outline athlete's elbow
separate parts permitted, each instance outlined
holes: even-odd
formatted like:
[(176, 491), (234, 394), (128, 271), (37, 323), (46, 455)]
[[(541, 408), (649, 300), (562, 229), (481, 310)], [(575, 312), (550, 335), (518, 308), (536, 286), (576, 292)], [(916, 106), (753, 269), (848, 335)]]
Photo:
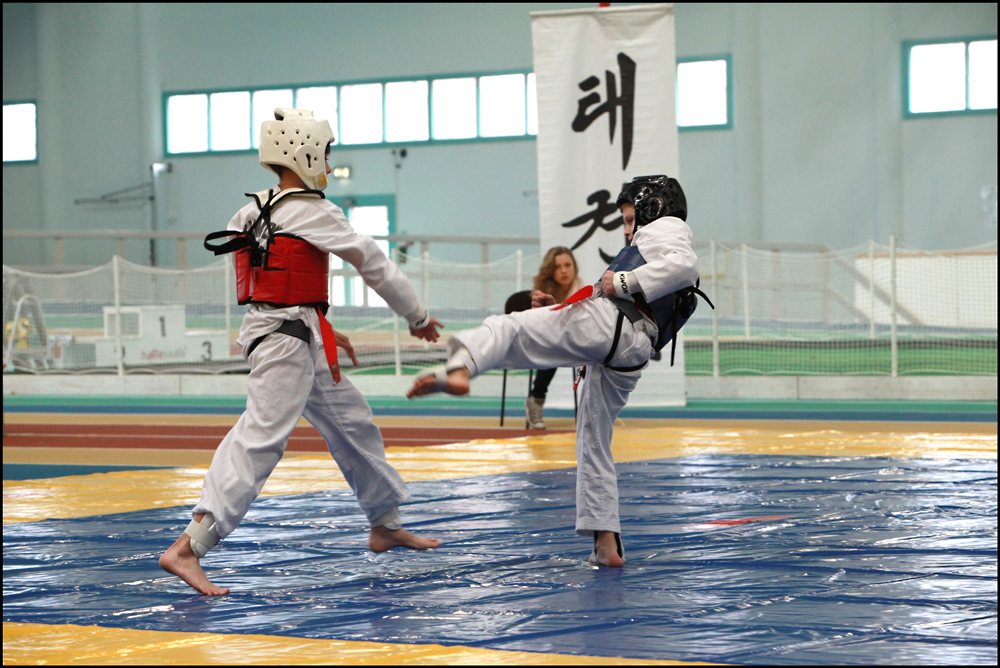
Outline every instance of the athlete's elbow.
[(696, 258), (693, 262), (688, 264), (684, 269), (682, 273), (684, 283), (691, 286), (695, 285), (699, 280), (700, 276), (698, 263)]

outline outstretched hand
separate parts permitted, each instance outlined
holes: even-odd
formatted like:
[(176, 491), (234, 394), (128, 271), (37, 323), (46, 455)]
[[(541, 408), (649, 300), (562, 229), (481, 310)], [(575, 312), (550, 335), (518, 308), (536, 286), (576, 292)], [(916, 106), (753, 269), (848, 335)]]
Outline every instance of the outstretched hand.
[(418, 338), (432, 343), (438, 341), (440, 335), (437, 329), (443, 327), (442, 323), (431, 317), (427, 325), (419, 329), (416, 329), (411, 326), (409, 330), (412, 335)]
[(335, 339), (337, 347), (346, 351), (354, 366), (359, 366), (359, 364), (352, 344), (347, 336), (341, 332), (334, 330)]
[(552, 295), (537, 290), (532, 293), (531, 308), (537, 308), (555, 305), (556, 301)]

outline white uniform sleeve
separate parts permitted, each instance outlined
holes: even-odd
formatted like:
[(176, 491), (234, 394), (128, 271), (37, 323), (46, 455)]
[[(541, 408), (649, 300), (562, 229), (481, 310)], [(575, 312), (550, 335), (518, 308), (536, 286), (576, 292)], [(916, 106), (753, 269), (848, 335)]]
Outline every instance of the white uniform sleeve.
[(259, 211), (255, 205), (251, 203), (240, 209), (233, 217), (228, 224), (226, 229), (230, 231), (242, 232), (248, 221), (252, 223)]
[(416, 293), (405, 274), (386, 256), (371, 237), (357, 234), (339, 207), (326, 200), (296, 198), (282, 204), (272, 218), (281, 226), (281, 231), (296, 235), (320, 249), (338, 256), (356, 268), (367, 285), (372, 289), (398, 314), (415, 323), (423, 311)]
[(633, 277), (637, 281), (643, 295), (647, 301), (652, 301), (680, 289), (694, 285), (699, 277), (698, 259), (694, 250), (693, 235), (690, 228), (684, 221), (674, 217), (662, 218), (642, 227), (635, 233), (634, 242), (646, 263), (632, 271)]

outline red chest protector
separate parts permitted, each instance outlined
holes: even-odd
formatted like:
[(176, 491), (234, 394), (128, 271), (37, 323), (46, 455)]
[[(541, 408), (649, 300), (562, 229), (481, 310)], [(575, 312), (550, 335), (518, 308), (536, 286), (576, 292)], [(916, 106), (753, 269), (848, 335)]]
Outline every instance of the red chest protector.
[[(289, 189), (274, 195), (267, 191), (267, 200), (261, 202), (263, 193), (250, 194), (255, 200), (261, 212), (257, 219), (241, 233), (227, 230), (210, 234), (205, 238), (205, 247), (218, 255), (234, 252), (238, 304), (265, 303), (277, 306), (322, 305), (324, 311), (328, 305), (328, 254), (295, 235), (279, 232), (269, 217), (276, 206), (290, 196), (324, 196), (320, 191)], [(212, 246), (207, 242), (222, 237), (236, 237), (222, 244)]]
[[(264, 192), (251, 194), (260, 209), (260, 215), (241, 232), (225, 230), (206, 235), (204, 247), (218, 255), (234, 252), (238, 304), (265, 303), (281, 307), (311, 305), (317, 308), (324, 348), (335, 386), (340, 380), (335, 333), (324, 315), (329, 306), (328, 287), (328, 254), (295, 235), (279, 232), (270, 217), (275, 206), (289, 196), (304, 196), (324, 198), (323, 192), (316, 190), (288, 189), (275, 194), (266, 190), (266, 200), (262, 203)], [(209, 241), (224, 237), (235, 237), (223, 243), (212, 246)]]
[(328, 255), (295, 235), (277, 233), (270, 239), (266, 251), (262, 253), (254, 253), (250, 247), (237, 250), (234, 260), (236, 274), (237, 296), (239, 304), (255, 303), (267, 303), (279, 306), (290, 306), (312, 304), (328, 305)]

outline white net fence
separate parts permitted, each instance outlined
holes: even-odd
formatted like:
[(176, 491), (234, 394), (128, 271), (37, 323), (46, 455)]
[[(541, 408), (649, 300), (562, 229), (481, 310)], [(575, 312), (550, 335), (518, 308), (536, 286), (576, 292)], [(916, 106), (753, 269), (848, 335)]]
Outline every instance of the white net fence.
[[(703, 289), (718, 306), (714, 312), (703, 303), (685, 329), (686, 372), (693, 375), (910, 375), (914, 374), (997, 375), (997, 244), (959, 251), (927, 252), (903, 246), (870, 244), (839, 251), (764, 250), (736, 243), (712, 242), (698, 245)], [(117, 258), (107, 265), (77, 274), (35, 274), (4, 267), (4, 373), (245, 373), (249, 370), (235, 341), (246, 308), (236, 305), (234, 273), (228, 258), (199, 269), (153, 269)], [(402, 373), (443, 361), (447, 336), (503, 311), (509, 295), (530, 288), (541, 257), (517, 253), (487, 264), (443, 262), (427, 256), (407, 256), (400, 265), (433, 315), (446, 325), (442, 341), (431, 346), (410, 336), (404, 320), (396, 318), (374, 291), (369, 290), (351, 266), (330, 269), (331, 323), (350, 336), (365, 373)]]
[[(50, 274), (27, 272), (4, 266), (4, 372), (59, 373), (246, 373), (249, 368), (235, 342), (246, 307), (236, 305), (234, 272), (229, 258), (198, 269), (155, 269), (115, 258), (110, 264), (77, 274)], [(502, 312), (511, 293), (528, 288), (540, 261), (539, 256), (517, 254), (486, 264), (449, 263), (412, 255), (399, 265), (436, 318), (445, 323), (444, 339), (432, 346), (409, 335), (406, 321), (396, 317), (376, 293), (368, 288), (350, 265), (330, 270), (331, 307), (328, 316), (335, 328), (349, 335), (362, 368), (372, 371), (384, 369), (391, 373), (442, 362), (449, 333), (477, 325), (489, 315)]]
[(698, 247), (703, 290), (717, 301), (717, 312), (701, 307), (684, 330), (687, 374), (722, 375), (754, 374), (775, 375), (902, 375), (913, 374), (990, 375), (997, 374), (997, 251), (995, 242), (987, 246), (950, 252), (929, 252), (902, 246), (870, 244), (838, 251), (802, 252), (753, 249), (744, 244), (706, 243)]

